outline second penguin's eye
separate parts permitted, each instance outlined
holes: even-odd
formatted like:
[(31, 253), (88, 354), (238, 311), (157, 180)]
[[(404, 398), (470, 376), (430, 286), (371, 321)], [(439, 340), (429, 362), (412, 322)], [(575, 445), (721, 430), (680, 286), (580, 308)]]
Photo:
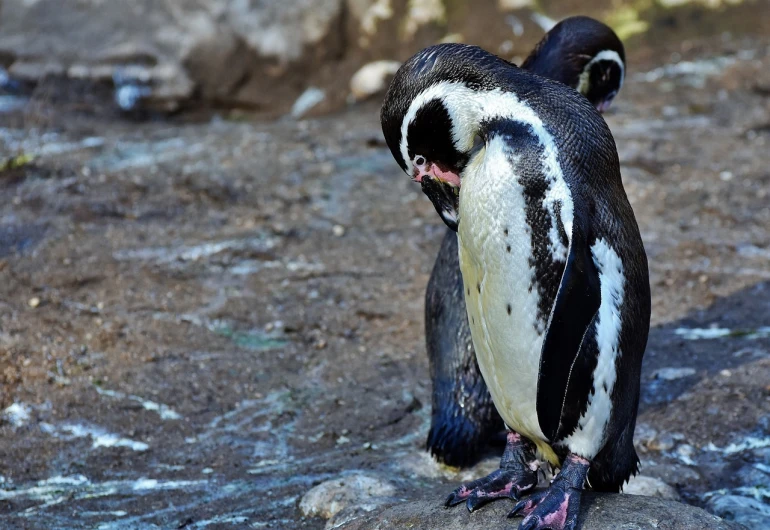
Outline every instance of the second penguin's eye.
[(417, 156), (414, 161), (417, 166), (421, 166), (425, 164), (425, 158), (422, 156)]

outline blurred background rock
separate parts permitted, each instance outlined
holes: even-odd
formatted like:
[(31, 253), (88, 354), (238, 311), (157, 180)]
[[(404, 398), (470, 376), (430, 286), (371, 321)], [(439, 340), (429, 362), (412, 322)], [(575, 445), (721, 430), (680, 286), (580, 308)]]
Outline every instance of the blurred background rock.
[(628, 44), (631, 71), (640, 59), (667, 44), (675, 51), (692, 45), (690, 39), (735, 29), (743, 33), (770, 31), (768, 17), (752, 16), (762, 3), (749, 0), (593, 0), (589, 2), (546, 0), (149, 0), (123, 2), (99, 0), (4, 0), (0, 9), (0, 66), (18, 83), (48, 87), (64, 81), (77, 84), (82, 95), (84, 81), (92, 91), (115, 89), (114, 102), (126, 111), (141, 106), (163, 111), (208, 107), (235, 109), (275, 116), (291, 111), (295, 115), (325, 112), (366, 97), (382, 88), (398, 64), (422, 47), (445, 40), (476, 44), (518, 63), (556, 20), (577, 13), (594, 16), (610, 24)]

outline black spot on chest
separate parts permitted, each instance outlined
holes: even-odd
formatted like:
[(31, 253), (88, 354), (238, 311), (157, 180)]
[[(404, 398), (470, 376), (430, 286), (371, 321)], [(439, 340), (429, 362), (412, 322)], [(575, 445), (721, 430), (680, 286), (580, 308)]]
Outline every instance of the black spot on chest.
[[(544, 176), (543, 150), (529, 126), (513, 122), (507, 122), (497, 126), (506, 143), (508, 158), (519, 183), (523, 189), (525, 204), (525, 215), (532, 252), (528, 264), (535, 271), (528, 291), (536, 290), (538, 294), (537, 331), (541, 334), (545, 332), (551, 310), (557, 294), (565, 263), (561, 260), (555, 260), (551, 253), (551, 227), (555, 224), (560, 241), (567, 249), (568, 239), (560, 218), (560, 203), (555, 204), (554, 215), (543, 205), (552, 182)], [(510, 229), (506, 227), (503, 232), (507, 237)], [(506, 251), (511, 253), (511, 247), (507, 244)]]

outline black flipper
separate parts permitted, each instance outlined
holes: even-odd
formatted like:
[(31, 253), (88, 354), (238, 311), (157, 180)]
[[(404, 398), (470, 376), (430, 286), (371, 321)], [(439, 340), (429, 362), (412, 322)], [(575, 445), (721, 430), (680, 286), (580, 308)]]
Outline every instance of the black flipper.
[(537, 397), (537, 410), (540, 426), (545, 436), (552, 442), (562, 438), (575, 430), (581, 415), (586, 409), (593, 382), (592, 373), (596, 365), (598, 353), (595, 343), (595, 322), (601, 299), (599, 276), (591, 254), (592, 236), (587, 228), (589, 215), (576, 209), (571, 242), (567, 261), (553, 308), (542, 349)]

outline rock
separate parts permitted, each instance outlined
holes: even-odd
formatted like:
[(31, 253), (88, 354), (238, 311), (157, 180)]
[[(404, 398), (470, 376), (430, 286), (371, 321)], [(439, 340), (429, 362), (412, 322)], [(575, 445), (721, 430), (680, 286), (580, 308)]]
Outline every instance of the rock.
[(405, 499), (401, 499), (394, 497), (373, 497), (361, 503), (352, 505), (342, 509), (334, 515), (326, 522), (325, 529), (330, 530), (342, 527), (344, 524), (367, 515), (376, 510), (382, 510), (396, 504), (405, 502)]
[[(602, 494), (587, 492), (583, 496), (578, 527), (584, 530), (731, 530), (745, 529), (742, 525), (725, 521), (699, 508), (664, 499), (632, 495)], [(485, 530), (491, 528), (517, 528), (520, 518), (506, 519), (514, 503), (502, 501), (494, 502), (473, 513), (460, 506), (450, 509), (444, 508), (442, 498), (400, 504), (346, 523), (339, 527), (346, 530), (377, 530), (393, 528), (419, 528), (423, 530)]]
[(300, 510), (304, 516), (309, 517), (319, 516), (328, 519), (347, 507), (354, 505), (361, 505), (377, 497), (390, 497), (396, 493), (396, 488), (390, 483), (380, 479), (361, 474), (354, 474), (327, 481), (315, 486), (304, 495), (300, 503)]
[(739, 523), (753, 529), (768, 528), (770, 525), (770, 506), (753, 498), (736, 495), (724, 495), (722, 496), (714, 496), (707, 502), (707, 508), (712, 512), (727, 520)]
[(310, 87), (302, 93), (298, 99), (294, 103), (291, 110), (291, 116), (295, 118), (300, 118), (309, 112), (314, 107), (323, 101), (327, 97), (324, 91), (315, 87)]
[(360, 101), (385, 90), (391, 77), (395, 74), (401, 64), (399, 61), (390, 61), (382, 60), (369, 63), (360, 68), (352, 77), (350, 81), (350, 90), (352, 98), (356, 101)]
[(681, 499), (677, 491), (671, 486), (659, 479), (652, 477), (642, 475), (638, 475), (631, 478), (627, 484), (623, 487), (623, 493), (633, 495), (655, 497), (677, 501)]
[[(290, 111), (293, 102), (312, 86), (324, 91), (327, 97), (313, 112), (322, 112), (341, 107), (346, 101), (366, 98), (383, 90), (400, 62), (422, 47), (441, 41), (462, 39), (493, 49), (510, 36), (511, 27), (504, 16), (492, 16), (482, 25), (475, 17), (461, 16), (471, 2), (450, 3), (443, 0), (412, 0), (403, 3), (390, 0), (194, 0), (133, 0), (129, 2), (106, 2), (102, 0), (4, 0), (0, 25), (0, 64), (12, 79), (32, 85), (55, 75), (58, 83), (75, 79), (110, 87), (118, 72), (129, 88), (112, 97), (119, 107), (130, 110), (148, 108), (168, 111), (199, 104), (261, 111), (277, 117)], [(510, 44), (507, 53), (524, 55), (542, 35), (541, 30), (523, 30)], [(531, 0), (501, 0), (486, 7), (494, 15), (530, 6)]]
[(669, 381), (688, 377), (696, 374), (696, 370), (688, 367), (677, 368), (673, 367), (668, 367), (659, 369), (654, 372), (654, 378)]
[[(137, 0), (130, 2), (106, 2), (98, 0), (6, 0), (0, 20), (0, 56), (10, 57), (9, 75), (23, 80), (38, 81), (48, 75), (59, 75), (98, 82), (110, 81), (119, 70), (130, 71), (125, 78), (153, 86), (152, 96), (142, 99), (185, 101), (196, 95), (213, 102), (268, 103), (259, 95), (273, 89), (287, 91), (275, 78), (286, 71), (285, 65), (298, 61), (306, 54), (325, 57), (324, 53), (338, 54), (334, 45), (323, 46), (322, 42), (342, 15), (344, 0), (288, 0), (272, 2), (262, 0), (181, 2), (177, 0)], [(304, 88), (294, 86), (285, 99), (300, 94)]]
[(22, 403), (13, 403), (2, 412), (2, 418), (16, 428), (26, 425), (30, 418), (30, 407)]

